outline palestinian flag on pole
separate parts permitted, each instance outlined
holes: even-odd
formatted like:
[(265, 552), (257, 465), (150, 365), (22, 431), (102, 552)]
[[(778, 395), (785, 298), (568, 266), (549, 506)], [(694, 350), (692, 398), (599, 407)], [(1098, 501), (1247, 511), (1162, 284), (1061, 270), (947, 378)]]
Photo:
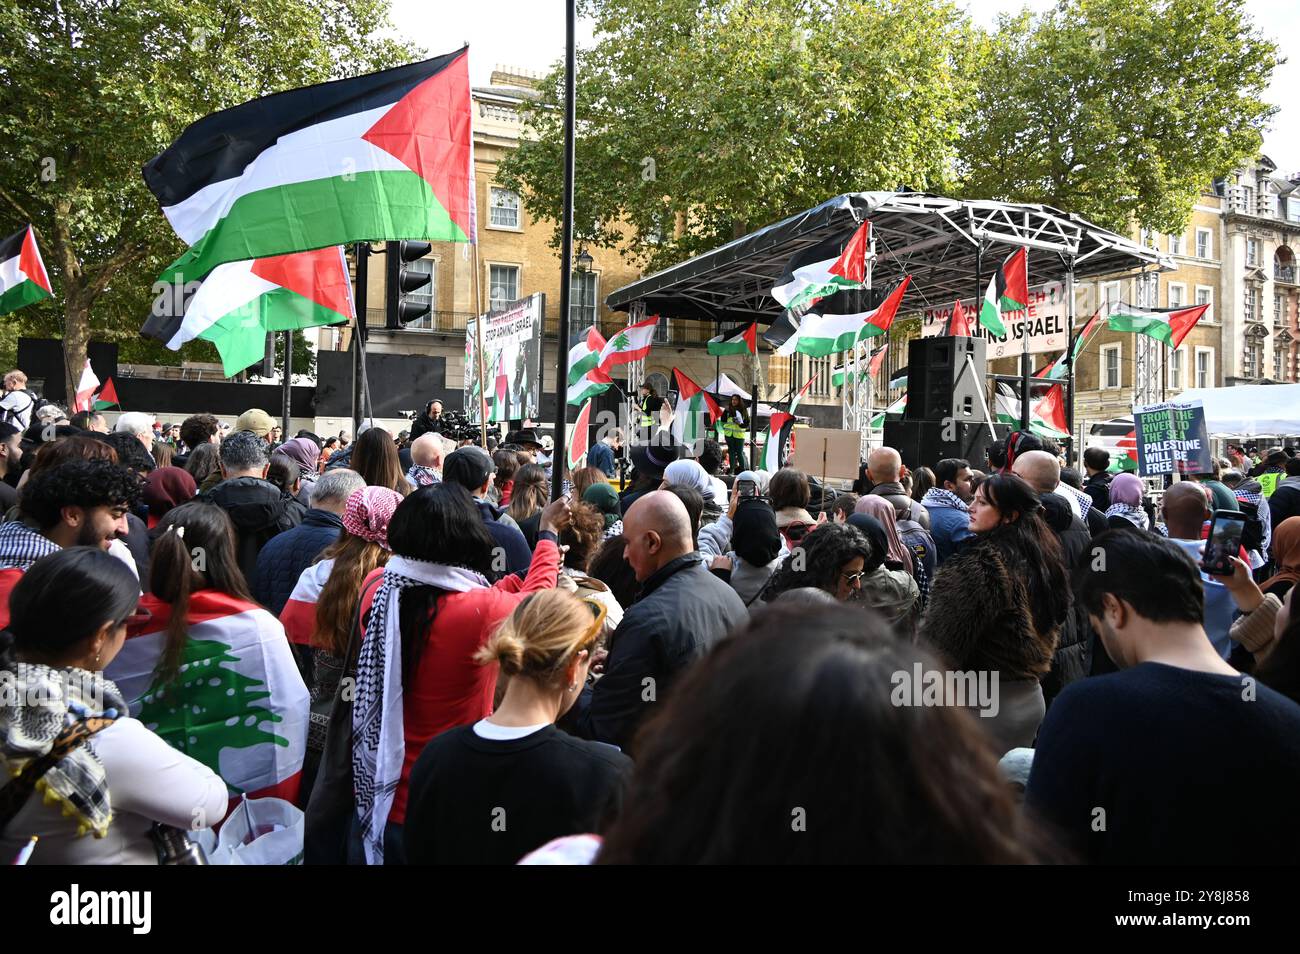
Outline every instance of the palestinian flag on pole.
[(835, 239), (820, 243), (793, 256), (770, 294), (788, 310), (798, 313), (805, 312), (816, 301), (844, 289), (864, 288), (866, 269), (866, 259), (870, 246), (870, 222), (864, 220), (841, 251), (840, 240)]
[(794, 423), (794, 415), (782, 412), (774, 412), (769, 419), (767, 432), (765, 437), (763, 455), (763, 469), (769, 473), (773, 473), (782, 467), (784, 460), (783, 449)]
[(155, 675), (164, 648), (171, 605), (145, 593), (140, 604), (153, 615), (139, 630), (132, 631), (106, 671), (128, 701), (131, 713), (174, 748), (208, 766), (225, 780), (233, 795), (272, 796), (295, 801), (305, 752), (310, 699), (281, 624), (265, 609), (210, 588), (193, 593), (187, 613), (187, 634), (177, 678), (162, 686)]
[[(1072, 354), (1072, 363), (1077, 366), (1078, 359), (1092, 334), (1100, 324), (1100, 310), (1096, 310), (1092, 316), (1076, 338), (1072, 350), (1068, 353)], [(1066, 353), (1064, 351), (1058, 359), (1037, 372), (1034, 376), (1054, 380), (1063, 380), (1067, 375), (1067, 368), (1065, 358)]]
[(1002, 312), (1025, 310), (1028, 300), (1027, 263), (1027, 252), (1025, 248), (1019, 248), (996, 270), (990, 281), (978, 317), (979, 323), (991, 333), (1004, 338), (1007, 330), (1001, 319)]
[(1107, 320), (1110, 330), (1145, 334), (1172, 348), (1177, 348), (1209, 308), (1209, 304), (1173, 309), (1146, 308), (1120, 303), (1114, 307)]
[(869, 427), (873, 429), (878, 429), (882, 428), (887, 417), (892, 416), (901, 415), (905, 409), (907, 402), (906, 394), (896, 401), (872, 417), (869, 423)]
[(797, 352), (819, 357), (851, 349), (858, 341), (888, 333), (910, 283), (910, 276), (906, 276), (878, 307), (866, 312), (850, 314), (825, 314), (811, 313), (805, 317), (797, 330), (777, 351), (777, 356), (786, 356)]
[(584, 466), (589, 448), (590, 430), (590, 421), (592, 402), (589, 398), (579, 412), (576, 419), (569, 427), (566, 445), (567, 449), (567, 462), (570, 472), (575, 471)]
[[(672, 433), (678, 444), (687, 445), (711, 435), (709, 427), (721, 414), (721, 409), (715, 400), (694, 381), (678, 369), (674, 367), (673, 372), (679, 395), (672, 423)], [(702, 423), (701, 419), (704, 412), (708, 412), (708, 425)]]
[[(859, 381), (873, 380), (878, 377), (889, 347), (888, 341), (883, 346), (875, 351), (871, 356), (865, 368), (859, 368)], [(842, 387), (848, 378), (847, 370), (851, 365), (846, 365), (832, 372), (832, 386)]]
[[(1031, 398), (1030, 421), (1030, 431), (1042, 437), (1060, 439), (1069, 437), (1064, 415), (1062, 385), (1053, 385), (1045, 396), (1035, 401)], [(998, 382), (995, 398), (995, 421), (1018, 428), (1020, 424), (1021, 401), (1015, 388), (1007, 382)]]
[(651, 349), (655, 330), (659, 320), (659, 316), (652, 316), (642, 321), (625, 327), (606, 343), (600, 354), (598, 365), (599, 371), (608, 377), (611, 368), (640, 360), (647, 356)]
[(801, 400), (809, 390), (814, 380), (815, 379), (811, 376), (791, 402), (788, 413), (794, 415)]
[(295, 586), (281, 611), (279, 618), (289, 642), (295, 645), (306, 647), (311, 646), (316, 627), (316, 610), (320, 595), (334, 564), (334, 559), (326, 559), (313, 564), (302, 571)]
[(120, 403), (110, 376), (94, 397), (91, 409), (97, 411), (104, 410), (115, 407), (120, 408)]
[(161, 341), (171, 350), (178, 350), (186, 343), (197, 338), (213, 343), (221, 356), (224, 374), (229, 378), (264, 359), (267, 332), (289, 331), (347, 322), (355, 315), (349, 272), (342, 247), (334, 247), (222, 265), (212, 271), (186, 301), (169, 286), (155, 301), (153, 309), (140, 334)]
[(1107, 450), (1112, 458), (1107, 473), (1133, 472), (1137, 470), (1137, 450), (1135, 425), (1132, 417), (1114, 419), (1091, 425), (1087, 446), (1100, 446)]
[(143, 176), (174, 230), (191, 248), (162, 274), (164, 284), (201, 279), (221, 264), (362, 241), (396, 240), (471, 241), (475, 233), (470, 92), (467, 47), (450, 54), (388, 70), (273, 94), (207, 116), (191, 124), (171, 146), (144, 165)]
[(894, 377), (890, 379), (887, 385), (889, 389), (893, 389), (906, 388), (908, 381), (907, 366), (896, 371)]
[(91, 361), (87, 358), (76, 389), (73, 405), (74, 413), (91, 409), (94, 393), (100, 388), (100, 383), (92, 368)]
[(6, 314), (52, 296), (51, 284), (38, 248), (32, 226), (28, 226), (0, 241), (0, 314)]
[(567, 404), (580, 405), (586, 400), (609, 389), (612, 380), (598, 369), (601, 353), (606, 343), (597, 325), (593, 325), (585, 334), (580, 335), (569, 351)]
[(711, 355), (718, 356), (739, 355), (748, 354), (757, 355), (757, 322), (750, 324), (747, 328), (725, 337), (721, 334), (710, 339), (707, 343), (707, 352)]

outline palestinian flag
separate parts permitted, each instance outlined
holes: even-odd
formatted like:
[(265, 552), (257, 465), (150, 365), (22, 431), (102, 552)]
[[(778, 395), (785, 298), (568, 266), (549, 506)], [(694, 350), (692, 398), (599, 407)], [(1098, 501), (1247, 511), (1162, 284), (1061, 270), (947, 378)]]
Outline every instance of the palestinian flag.
[(866, 258), (870, 245), (870, 221), (864, 221), (842, 249), (838, 238), (820, 243), (793, 256), (771, 293), (774, 298), (788, 310), (798, 313), (805, 312), (814, 302), (844, 289), (864, 288), (866, 269)]
[(642, 321), (625, 327), (606, 343), (600, 354), (598, 365), (599, 371), (607, 377), (611, 368), (640, 360), (647, 356), (651, 349), (655, 330), (659, 320), (659, 316), (652, 316)]
[(310, 647), (316, 630), (316, 610), (320, 595), (333, 567), (334, 559), (325, 559), (304, 569), (282, 609), (279, 618), (289, 642), (297, 646)]
[(889, 380), (888, 385), (888, 389), (893, 389), (906, 388), (908, 380), (907, 368), (905, 367), (896, 371), (894, 377)]
[(782, 412), (774, 412), (769, 419), (764, 445), (763, 460), (763, 469), (771, 474), (780, 469), (784, 461), (784, 446), (788, 439), (794, 422), (794, 415)]
[(507, 370), (506, 359), (508, 348), (502, 348), (497, 357), (493, 387), (489, 397), (490, 413), (489, 422), (496, 423), (509, 421), (509, 376)]
[[(875, 351), (871, 356), (865, 368), (859, 368), (859, 381), (874, 380), (879, 374), (890, 345), (887, 343)], [(847, 366), (832, 371), (832, 386), (842, 387), (848, 378), (846, 371)]]
[(589, 398), (580, 410), (574, 423), (570, 425), (567, 438), (567, 462), (570, 472), (585, 466), (586, 458), (590, 445), (590, 422), (592, 402)]
[[(1072, 355), (1072, 363), (1077, 366), (1078, 359), (1092, 334), (1100, 324), (1100, 310), (1097, 309), (1075, 339), (1072, 348), (1068, 353)], [(1037, 372), (1034, 376), (1053, 380), (1061, 380), (1067, 376), (1066, 353), (1062, 353), (1058, 359)]]
[(1145, 334), (1172, 348), (1177, 348), (1209, 308), (1209, 304), (1173, 309), (1143, 308), (1121, 303), (1114, 307), (1107, 320), (1110, 330)]
[[(1062, 385), (1053, 385), (1045, 396), (1035, 401), (1031, 398), (1029, 430), (1041, 437), (1060, 439), (1069, 437), (1064, 414)], [(995, 400), (995, 421), (1018, 428), (1020, 424), (1021, 401), (1015, 388), (1007, 382), (998, 382)]]
[(91, 409), (95, 411), (104, 410), (115, 407), (120, 408), (120, 403), (110, 376), (94, 398)]
[(52, 296), (51, 284), (36, 243), (33, 227), (29, 226), (0, 241), (0, 314), (6, 314)]
[(791, 402), (788, 413), (794, 414), (800, 402), (804, 396), (809, 390), (813, 382), (814, 378), (810, 376), (808, 380)]
[(609, 389), (612, 380), (598, 369), (601, 353), (606, 343), (597, 325), (593, 325), (585, 334), (580, 336), (569, 352), (567, 404), (580, 405), (586, 400)]
[(73, 405), (74, 413), (91, 409), (93, 396), (100, 387), (100, 383), (92, 368), (91, 361), (87, 358), (76, 389)]
[[(843, 387), (850, 378), (851, 372), (851, 364), (832, 370), (831, 381), (833, 387)], [(864, 382), (869, 380), (870, 372), (868, 368), (860, 368), (858, 377), (860, 381)]]
[(1000, 337), (1006, 337), (1006, 328), (1001, 319), (1002, 312), (1025, 310), (1028, 301), (1027, 258), (1027, 249), (1019, 248), (997, 270), (991, 278), (978, 317), (979, 323), (991, 333)]
[(679, 395), (672, 423), (672, 435), (679, 444), (687, 445), (709, 436), (711, 432), (701, 420), (702, 415), (707, 412), (709, 425), (719, 418), (722, 412), (716, 401), (694, 381), (678, 369), (674, 367), (673, 372)]
[(887, 333), (891, 326), (910, 283), (910, 276), (906, 276), (878, 307), (866, 312), (850, 314), (810, 314), (805, 317), (797, 330), (777, 351), (777, 356), (785, 356), (797, 352), (819, 357), (848, 350), (861, 340)]
[(968, 318), (960, 300), (955, 300), (947, 331), (947, 335), (961, 337), (971, 337), (972, 333)]
[(1135, 424), (1132, 417), (1114, 419), (1091, 425), (1087, 446), (1101, 446), (1109, 452), (1111, 457), (1108, 473), (1137, 472), (1137, 452)]
[(144, 165), (143, 176), (174, 230), (191, 248), (161, 276), (165, 284), (201, 279), (221, 264), (363, 241), (395, 240), (470, 241), (475, 233), (468, 48), (453, 53), (384, 71), (278, 93), (206, 116), (190, 125), (170, 147)]
[(707, 342), (707, 352), (711, 355), (718, 356), (739, 355), (748, 354), (757, 355), (757, 323), (753, 322), (745, 329), (726, 336), (719, 334)]
[(104, 673), (121, 689), (132, 714), (174, 748), (205, 764), (224, 779), (233, 795), (272, 796), (295, 802), (306, 745), (310, 699), (280, 623), (263, 607), (206, 588), (192, 594), (187, 615), (187, 636), (177, 679), (160, 686), (155, 673), (163, 651), (171, 606), (146, 592), (139, 603), (153, 615), (137, 631), (128, 631), (128, 638)]
[(170, 286), (155, 300), (153, 309), (140, 334), (161, 341), (171, 350), (178, 350), (186, 343), (197, 338), (213, 343), (221, 356), (224, 374), (229, 378), (264, 359), (267, 332), (289, 331), (350, 321), (355, 314), (348, 268), (342, 247), (336, 246), (317, 250), (219, 265), (187, 299), (172, 292), (179, 286)]
[(872, 417), (869, 423), (869, 427), (873, 429), (878, 429), (882, 428), (887, 417), (901, 415), (905, 409), (907, 402), (906, 394), (896, 401)]

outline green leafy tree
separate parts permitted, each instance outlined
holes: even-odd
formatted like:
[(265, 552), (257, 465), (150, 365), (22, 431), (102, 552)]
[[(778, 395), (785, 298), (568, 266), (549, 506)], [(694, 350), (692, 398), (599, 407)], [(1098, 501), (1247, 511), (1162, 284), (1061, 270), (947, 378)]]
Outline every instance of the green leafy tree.
[[(953, 143), (971, 94), (967, 72), (977, 35), (955, 4), (938, 0), (839, 0), (585, 0), (581, 8), (596, 19), (597, 41), (592, 49), (579, 52), (576, 228), (580, 239), (608, 247), (625, 243), (624, 253), (655, 268), (672, 263), (848, 190), (897, 188), (942, 189), (954, 158)], [(544, 79), (526, 117), (531, 136), (505, 159), (497, 176), (520, 193), (533, 215), (560, 221), (563, 166), (563, 66)]]
[[(84, 364), (89, 337), (123, 342), (127, 360), (177, 358), (158, 345), (138, 343), (138, 331), (152, 304), (154, 280), (184, 249), (142, 181), (141, 166), (175, 139), (186, 125), (204, 115), (268, 93), (406, 62), (421, 55), (405, 44), (377, 36), (388, 24), (388, 0), (62, 0), (0, 4), (0, 139), (5, 145), (5, 162), (0, 165), (0, 221), (9, 232), (30, 221), (35, 225), (56, 296), (7, 320), (0, 353), (7, 353), (20, 331), (63, 337), (68, 393)], [(215, 348), (202, 341), (186, 348), (193, 357), (215, 359)]]
[(1198, 194), (1214, 180), (1259, 151), (1262, 130), (1274, 110), (1262, 98), (1278, 60), (1277, 48), (1253, 29), (1241, 0), (1067, 0), (1045, 14), (1004, 17), (983, 43), (976, 75), (979, 89), (959, 149), (963, 193), (972, 196), (1051, 204), (1126, 234), (1133, 224), (1168, 233), (1182, 229)]

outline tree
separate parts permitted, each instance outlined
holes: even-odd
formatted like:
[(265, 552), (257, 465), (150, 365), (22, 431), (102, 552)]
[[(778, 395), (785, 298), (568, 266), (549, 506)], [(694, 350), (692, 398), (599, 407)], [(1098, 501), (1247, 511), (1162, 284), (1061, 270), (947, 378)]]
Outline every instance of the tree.
[[(846, 191), (895, 188), (942, 189), (954, 159), (953, 142), (971, 94), (967, 70), (977, 39), (964, 14), (942, 0), (915, 0), (906, 4), (875, 0), (585, 0), (582, 10), (596, 18), (597, 44), (579, 53), (576, 228), (579, 239), (608, 247), (626, 243), (625, 253), (654, 267), (670, 264)], [(560, 221), (563, 166), (563, 66), (545, 78), (525, 118), (531, 133), (498, 169), (499, 181), (520, 193), (532, 215)]]
[(1134, 224), (1161, 232), (1181, 231), (1199, 192), (1260, 149), (1260, 132), (1274, 110), (1261, 99), (1278, 59), (1277, 48), (1253, 30), (1240, 0), (1067, 0), (1048, 13), (1003, 18), (984, 42), (977, 71), (978, 93), (959, 148), (963, 194), (972, 197), (1043, 203), (1082, 215), (1126, 235)]
[(11, 232), (26, 221), (35, 225), (55, 290), (55, 298), (20, 312), (19, 322), (31, 329), (62, 331), (69, 395), (84, 362), (90, 333), (108, 340), (134, 340), (154, 297), (153, 281), (184, 249), (142, 181), (141, 166), (200, 116), (272, 92), (393, 65), (419, 57), (407, 45), (375, 36), (388, 25), (388, 0), (60, 0), (46, 3), (7, 3), (0, 7), (0, 136), (8, 161), (0, 166), (0, 208)]

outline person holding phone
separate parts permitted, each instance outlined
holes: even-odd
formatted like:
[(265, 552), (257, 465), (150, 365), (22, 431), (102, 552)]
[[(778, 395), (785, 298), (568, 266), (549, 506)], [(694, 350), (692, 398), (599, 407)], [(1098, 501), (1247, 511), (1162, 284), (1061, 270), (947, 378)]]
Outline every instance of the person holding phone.
[[(1224, 557), (1241, 557), (1238, 534), (1238, 551), (1230, 551), (1229, 522), (1226, 517), (1220, 521), (1218, 540), (1207, 540), (1203, 535), (1204, 522), (1211, 517), (1210, 497), (1203, 485), (1190, 481), (1180, 481), (1165, 491), (1162, 501), (1162, 514), (1170, 540), (1181, 547), (1198, 564), (1204, 588), (1204, 629), (1221, 657), (1227, 659), (1233, 649), (1230, 632), (1235, 611), (1232, 596), (1222, 580), (1206, 568), (1211, 565), (1224, 574), (1231, 575), (1232, 564)], [(1229, 510), (1217, 514), (1232, 514)]]
[(739, 395), (732, 395), (720, 418), (723, 434), (727, 443), (731, 473), (738, 474), (747, 469), (744, 448), (745, 439), (749, 428), (749, 423), (743, 400)]

